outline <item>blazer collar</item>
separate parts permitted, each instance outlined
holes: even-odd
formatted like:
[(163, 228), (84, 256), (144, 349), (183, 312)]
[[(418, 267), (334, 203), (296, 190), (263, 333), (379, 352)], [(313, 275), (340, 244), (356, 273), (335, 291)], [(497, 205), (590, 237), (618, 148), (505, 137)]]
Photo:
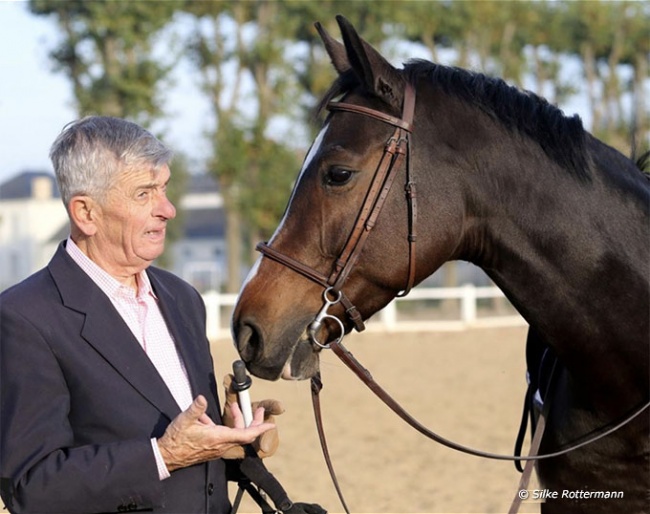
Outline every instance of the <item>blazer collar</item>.
[[(64, 243), (61, 243), (48, 266), (51, 275), (60, 293), (64, 306), (85, 315), (85, 319), (80, 335), (85, 340), (113, 366), (115, 370), (141, 394), (171, 420), (179, 413), (180, 409), (166, 385), (130, 330), (108, 298), (66, 252)], [(192, 376), (191, 368), (187, 368), (188, 375)]]

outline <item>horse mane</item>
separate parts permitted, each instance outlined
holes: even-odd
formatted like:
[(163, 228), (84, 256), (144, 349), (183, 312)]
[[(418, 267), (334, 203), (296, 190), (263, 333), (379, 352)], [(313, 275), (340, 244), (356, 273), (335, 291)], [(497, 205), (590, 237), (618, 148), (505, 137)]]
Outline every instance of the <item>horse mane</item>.
[[(404, 71), (406, 78), (411, 84), (415, 84), (421, 76), (428, 79), (431, 84), (441, 87), (446, 94), (452, 95), (472, 106), (477, 108), (510, 130), (522, 133), (538, 143), (548, 157), (581, 180), (589, 181), (589, 168), (587, 162), (585, 130), (578, 115), (568, 117), (558, 108), (532, 92), (524, 91), (509, 85), (501, 79), (491, 77), (459, 68), (440, 65), (418, 58), (405, 63)], [(329, 101), (350, 91), (359, 84), (352, 70), (340, 75), (323, 97), (317, 106), (316, 112), (320, 113), (326, 106)]]

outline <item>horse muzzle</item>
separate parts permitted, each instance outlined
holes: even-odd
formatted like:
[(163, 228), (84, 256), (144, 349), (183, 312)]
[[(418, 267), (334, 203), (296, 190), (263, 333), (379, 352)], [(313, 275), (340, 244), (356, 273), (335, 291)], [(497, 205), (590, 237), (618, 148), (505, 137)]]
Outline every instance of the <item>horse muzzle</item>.
[(319, 369), (319, 348), (312, 344), (306, 337), (306, 321), (292, 323), (291, 326), (283, 325), (282, 330), (277, 333), (266, 333), (258, 323), (249, 318), (238, 322), (233, 328), (236, 349), (250, 372), (255, 376), (262, 379), (275, 381), (280, 378), (294, 380), (310, 379)]

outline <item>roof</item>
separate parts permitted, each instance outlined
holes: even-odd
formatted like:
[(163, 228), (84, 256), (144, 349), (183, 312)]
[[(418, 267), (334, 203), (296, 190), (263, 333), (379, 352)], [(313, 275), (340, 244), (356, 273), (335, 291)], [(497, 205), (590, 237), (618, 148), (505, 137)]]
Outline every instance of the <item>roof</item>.
[(194, 173), (189, 175), (189, 179), (186, 193), (203, 193), (218, 192), (219, 188), (218, 183), (214, 177), (210, 174), (205, 173), (195, 174)]
[(41, 178), (46, 178), (50, 180), (52, 184), (52, 198), (60, 198), (60, 194), (56, 182), (55, 178), (51, 173), (44, 171), (23, 171), (0, 185), (0, 199), (6, 200), (23, 199), (30, 198), (34, 196), (33, 185), (34, 179)]
[(225, 214), (223, 208), (202, 208), (200, 209), (192, 209), (184, 210), (182, 216), (184, 234), (183, 237), (188, 239), (211, 238), (216, 238), (221, 239), (225, 237)]

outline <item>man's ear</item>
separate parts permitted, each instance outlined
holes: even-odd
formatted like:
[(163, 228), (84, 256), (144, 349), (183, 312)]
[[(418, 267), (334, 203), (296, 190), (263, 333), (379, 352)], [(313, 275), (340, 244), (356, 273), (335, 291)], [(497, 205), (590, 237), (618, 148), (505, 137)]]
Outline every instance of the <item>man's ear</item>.
[(100, 210), (98, 204), (91, 198), (87, 196), (73, 196), (69, 203), (68, 209), (70, 218), (73, 225), (86, 236), (93, 236), (97, 231), (97, 221)]

